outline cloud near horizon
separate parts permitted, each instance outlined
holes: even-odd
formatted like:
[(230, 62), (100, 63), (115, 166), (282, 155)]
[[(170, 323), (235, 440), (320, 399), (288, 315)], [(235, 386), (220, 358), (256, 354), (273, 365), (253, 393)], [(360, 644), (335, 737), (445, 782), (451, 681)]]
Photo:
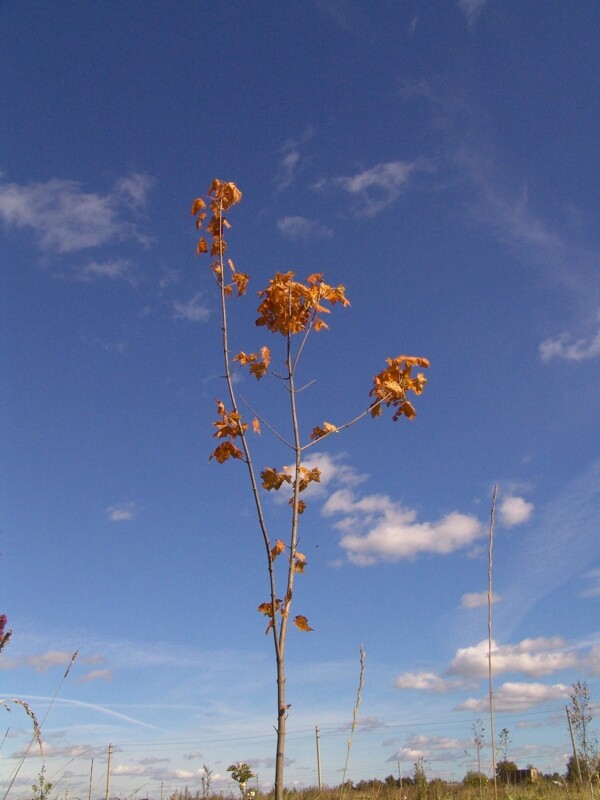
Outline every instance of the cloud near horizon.
[[(517, 644), (499, 645), (492, 640), (492, 655), (495, 674), (518, 672), (531, 677), (539, 677), (565, 669), (576, 667), (579, 663), (578, 654), (573, 650), (568, 648), (567, 644), (561, 637), (524, 639)], [(486, 639), (471, 647), (459, 648), (446, 674), (477, 680), (488, 676), (488, 643)]]
[(150, 238), (141, 232), (135, 220), (135, 212), (145, 205), (147, 197), (155, 181), (148, 174), (134, 174), (117, 181), (112, 189), (106, 193), (85, 192), (79, 182), (71, 180), (52, 179), (44, 183), (30, 183), (26, 185), (7, 183), (0, 183), (0, 218), (7, 228), (32, 229), (38, 241), (39, 248), (44, 251), (65, 254), (96, 247), (115, 241), (134, 240), (143, 245), (150, 244)]
[(460, 682), (455, 679), (445, 679), (432, 672), (421, 671), (423, 672), (406, 672), (400, 675), (395, 679), (394, 684), (398, 689), (407, 689), (418, 690), (440, 694), (445, 693), (460, 686)]
[[(569, 695), (570, 687), (563, 684), (549, 685), (538, 683), (516, 682), (508, 682), (501, 685), (494, 693), (495, 709), (500, 712), (519, 712), (550, 701), (562, 700)], [(486, 711), (489, 707), (489, 696), (478, 699), (470, 698), (456, 706), (456, 710), (464, 710), (478, 712)]]

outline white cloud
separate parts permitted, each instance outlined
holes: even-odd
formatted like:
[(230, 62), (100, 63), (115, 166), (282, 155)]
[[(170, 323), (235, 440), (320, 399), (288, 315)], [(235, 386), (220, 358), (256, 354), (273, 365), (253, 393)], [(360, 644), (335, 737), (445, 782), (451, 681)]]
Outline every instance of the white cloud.
[[(461, 608), (471, 609), (488, 605), (488, 593), (484, 591), (477, 593), (465, 593), (461, 598)], [(492, 604), (499, 603), (502, 599), (502, 597), (496, 593), (492, 593)]]
[[(563, 699), (569, 695), (570, 687), (562, 684), (548, 685), (537, 683), (515, 682), (507, 682), (499, 687), (494, 693), (494, 701), (496, 712), (519, 712), (544, 703)], [(476, 712), (483, 712), (489, 709), (489, 697), (479, 699), (471, 698), (456, 706), (457, 710), (464, 710)]]
[(341, 489), (332, 494), (323, 507), (323, 513), (327, 516), (340, 513), (344, 518), (334, 525), (344, 533), (339, 545), (347, 552), (349, 560), (358, 565), (367, 565), (382, 561), (396, 561), (406, 558), (413, 558), (422, 553), (447, 554), (470, 546), (484, 532), (481, 523), (474, 517), (456, 512), (449, 513), (436, 522), (416, 522), (416, 511), (403, 507), (385, 495), (372, 495), (357, 499), (351, 490)]
[(203, 294), (199, 292), (186, 302), (173, 302), (174, 319), (184, 319), (193, 322), (204, 322), (210, 317), (210, 310), (202, 301)]
[(42, 250), (62, 254), (100, 246), (116, 240), (134, 239), (143, 244), (148, 244), (149, 238), (140, 232), (138, 226), (131, 218), (132, 212), (143, 206), (153, 182), (152, 178), (146, 175), (133, 175), (117, 181), (114, 188), (105, 194), (84, 192), (80, 183), (68, 180), (51, 179), (45, 183), (33, 183), (26, 185), (11, 183), (0, 184), (0, 218), (8, 228), (33, 229)]
[(487, 0), (458, 0), (458, 6), (467, 19), (469, 27), (471, 27), (475, 24), (485, 5)]
[(92, 682), (96, 680), (103, 680), (108, 682), (112, 680), (113, 674), (110, 669), (97, 669), (89, 672), (78, 680), (79, 683), (87, 683)]
[(461, 756), (465, 749), (473, 743), (466, 740), (451, 739), (447, 737), (437, 736), (428, 736), (420, 734), (413, 734), (406, 739), (405, 744), (406, 747), (427, 749), (429, 751), (446, 751), (461, 750)]
[[(357, 473), (352, 466), (342, 463), (345, 457), (343, 453), (335, 455), (329, 453), (313, 451), (302, 460), (302, 467), (311, 470), (318, 467), (320, 473), (320, 482), (311, 482), (307, 488), (302, 494), (304, 500), (322, 498), (333, 486), (353, 487), (358, 485), (367, 479), (369, 475)], [(274, 493), (273, 500), (277, 503), (288, 503), (290, 496), (290, 488), (285, 484), (279, 492)], [(294, 467), (290, 465), (285, 465), (282, 470), (292, 475)]]
[(555, 339), (548, 338), (539, 345), (539, 350), (542, 361), (548, 362), (555, 358), (573, 361), (580, 361), (596, 357), (600, 355), (600, 331), (591, 339), (582, 338), (572, 341), (572, 337), (566, 333), (562, 333)]
[[(493, 669), (495, 673), (519, 672), (532, 677), (538, 677), (577, 666), (579, 662), (577, 654), (567, 648), (566, 642), (560, 637), (545, 638), (545, 636), (533, 639), (525, 639), (515, 645), (498, 645), (492, 640)], [(465, 678), (485, 678), (488, 674), (488, 643), (487, 638), (474, 646), (458, 649), (447, 673)]]
[(528, 521), (534, 509), (534, 504), (523, 499), (517, 496), (505, 496), (499, 505), (499, 513), (501, 522), (505, 527), (510, 528)]
[(407, 672), (400, 675), (395, 679), (394, 684), (397, 688), (402, 689), (418, 690), (440, 694), (445, 693), (457, 687), (458, 683), (456, 680), (451, 680), (445, 679), (432, 672), (421, 671), (423, 672)]
[(333, 231), (328, 227), (317, 221), (300, 216), (286, 216), (277, 221), (277, 227), (280, 233), (285, 237), (292, 240), (311, 240), (329, 238), (333, 236)]
[(91, 282), (97, 279), (107, 278), (113, 280), (124, 280), (133, 285), (137, 283), (132, 269), (132, 265), (130, 261), (125, 259), (117, 259), (117, 260), (105, 262), (99, 262), (93, 261), (81, 267), (76, 271), (76, 275), (79, 280), (86, 282)]
[(136, 502), (128, 502), (105, 508), (105, 512), (108, 518), (112, 522), (119, 522), (132, 520), (136, 516), (137, 510)]
[(424, 159), (418, 159), (412, 162), (400, 161), (385, 162), (351, 176), (328, 179), (323, 179), (316, 184), (314, 188), (323, 189), (330, 185), (340, 188), (360, 199), (361, 211), (369, 217), (374, 216), (396, 200), (402, 190), (416, 171), (431, 171), (431, 166)]
[(38, 672), (44, 672), (51, 667), (59, 665), (65, 666), (71, 662), (72, 658), (72, 654), (64, 651), (50, 650), (43, 654), (26, 658), (26, 663)]
[(425, 750), (408, 747), (401, 748), (386, 760), (388, 762), (392, 762), (396, 763), (398, 762), (406, 764), (407, 763), (411, 764), (421, 758), (426, 758), (429, 753)]

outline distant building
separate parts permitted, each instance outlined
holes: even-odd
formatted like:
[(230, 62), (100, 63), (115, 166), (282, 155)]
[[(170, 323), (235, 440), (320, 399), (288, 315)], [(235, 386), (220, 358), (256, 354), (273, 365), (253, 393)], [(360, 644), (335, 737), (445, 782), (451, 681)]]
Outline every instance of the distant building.
[(508, 779), (510, 783), (519, 784), (536, 783), (539, 778), (539, 771), (535, 768), (531, 767), (529, 768), (513, 770), (508, 775)]

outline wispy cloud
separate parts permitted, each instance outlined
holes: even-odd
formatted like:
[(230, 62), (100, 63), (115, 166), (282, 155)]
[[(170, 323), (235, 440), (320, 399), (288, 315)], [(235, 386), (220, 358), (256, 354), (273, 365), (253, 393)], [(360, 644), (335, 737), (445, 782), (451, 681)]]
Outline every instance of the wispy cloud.
[(465, 16), (469, 27), (473, 27), (481, 13), (487, 1), (488, 0), (458, 0), (458, 7)]
[[(487, 606), (488, 600), (488, 593), (485, 591), (477, 593), (466, 593), (461, 596), (461, 607), (466, 609), (479, 608), (477, 607)], [(502, 600), (501, 596), (495, 593), (492, 593), (492, 604), (498, 603)]]
[(174, 319), (183, 319), (192, 322), (205, 322), (210, 316), (210, 310), (203, 301), (203, 294), (198, 291), (190, 300), (183, 302), (174, 302), (173, 307), (174, 311), (173, 315)]
[(85, 675), (78, 679), (78, 683), (89, 683), (98, 680), (102, 680), (108, 682), (112, 680), (113, 675), (112, 670), (108, 669), (100, 669), (96, 670), (92, 670)]
[(105, 509), (105, 513), (111, 522), (118, 522), (129, 521), (135, 518), (137, 511), (137, 505), (133, 502), (126, 502), (114, 506), (110, 506)]
[(44, 672), (54, 665), (66, 666), (72, 659), (72, 653), (55, 650), (51, 650), (39, 655), (31, 656), (25, 659), (26, 663), (38, 672)]
[(32, 183), (25, 185), (14, 183), (0, 183), (0, 218), (8, 228), (32, 229), (42, 251), (64, 254), (95, 247), (116, 241), (132, 239), (142, 244), (149, 244), (149, 237), (141, 231), (135, 219), (135, 212), (144, 205), (154, 180), (148, 175), (133, 175), (119, 180), (111, 190), (105, 194), (84, 191), (81, 184), (75, 181), (55, 179), (42, 183)]
[[(570, 687), (563, 684), (549, 685), (538, 683), (516, 682), (508, 682), (501, 685), (494, 693), (494, 704), (497, 711), (502, 712), (517, 712), (526, 710), (532, 707), (552, 701), (561, 700), (569, 696)], [(481, 698), (470, 698), (459, 704), (455, 709), (477, 712), (483, 712), (489, 708), (489, 696)]]
[(300, 169), (301, 155), (301, 146), (310, 140), (314, 134), (313, 129), (309, 127), (299, 139), (293, 138), (286, 140), (281, 148), (281, 155), (275, 180), (276, 186), (280, 191), (290, 186), (295, 180)]
[(395, 679), (394, 684), (399, 689), (417, 690), (439, 694), (446, 693), (460, 685), (456, 679), (448, 679), (440, 676), (433, 672), (422, 671), (420, 672), (406, 672), (400, 675)]
[(594, 568), (600, 556), (600, 539), (596, 533), (600, 525), (600, 459), (591, 464), (574, 479), (564, 485), (554, 499), (545, 505), (539, 507), (526, 537), (520, 537), (514, 541), (511, 570), (511, 589), (496, 613), (497, 622), (507, 634), (516, 627), (526, 614), (549, 593), (553, 593), (568, 582)]
[(111, 261), (101, 262), (92, 261), (76, 269), (76, 278), (84, 282), (92, 282), (99, 279), (123, 280), (135, 286), (137, 282), (134, 272), (132, 263), (124, 258)]
[(315, 184), (315, 189), (325, 189), (330, 186), (342, 189), (357, 199), (359, 203), (359, 212), (369, 217), (373, 217), (395, 201), (416, 172), (432, 172), (431, 164), (424, 159), (417, 159), (413, 161), (400, 161), (382, 162), (371, 168), (355, 174), (351, 176), (322, 179)]
[(369, 495), (357, 500), (353, 490), (340, 489), (329, 497), (323, 508), (323, 513), (327, 516), (338, 514), (343, 518), (334, 526), (344, 533), (339, 544), (347, 553), (348, 559), (357, 565), (364, 566), (383, 561), (394, 561), (413, 558), (424, 553), (444, 555), (469, 547), (483, 534), (482, 523), (475, 517), (452, 511), (436, 522), (418, 522), (416, 511), (402, 506), (385, 495)]
[(333, 236), (333, 231), (328, 227), (316, 220), (312, 220), (301, 216), (286, 216), (277, 221), (277, 227), (280, 233), (285, 237), (292, 240), (309, 240), (329, 238)]
[(100, 714), (108, 716), (133, 724), (157, 731), (163, 732), (163, 729), (147, 723), (104, 706), (87, 702), (65, 698), (53, 698), (45, 696), (30, 695), (26, 695), (22, 698), (28, 701), (52, 701), (57, 705), (62, 705), (94, 711)]
[(507, 528), (511, 528), (529, 521), (534, 509), (534, 504), (525, 500), (524, 498), (517, 496), (506, 496), (502, 498), (498, 507), (500, 523)]
[(278, 171), (276, 178), (276, 183), (279, 189), (286, 188), (293, 183), (298, 164), (300, 160), (300, 153), (295, 142), (289, 141), (283, 148), (284, 152), (280, 161)]
[(587, 588), (581, 592), (580, 596), (589, 598), (594, 597), (600, 597), (600, 569), (592, 569), (584, 575), (584, 579), (590, 582)]
[(543, 362), (548, 362), (554, 359), (560, 359), (577, 362), (593, 358), (600, 355), (600, 330), (594, 337), (582, 338), (574, 340), (572, 336), (565, 332), (561, 333), (557, 338), (550, 338), (543, 341), (539, 346), (540, 356)]
[[(539, 346), (540, 357), (546, 362), (555, 358), (576, 361), (592, 358), (600, 354), (600, 334), (597, 330), (597, 311), (600, 300), (600, 292), (597, 276), (600, 269), (600, 251), (573, 237), (567, 228), (552, 224), (541, 214), (536, 211), (526, 186), (516, 189), (506, 185), (506, 179), (498, 176), (497, 171), (474, 147), (465, 144), (455, 150), (455, 162), (473, 184), (477, 197), (472, 206), (473, 216), (493, 230), (498, 238), (508, 246), (523, 264), (534, 265), (546, 279), (567, 290), (580, 302), (580, 313), (575, 323), (584, 335), (576, 336), (567, 332), (546, 339)], [(593, 333), (588, 332), (593, 324)]]

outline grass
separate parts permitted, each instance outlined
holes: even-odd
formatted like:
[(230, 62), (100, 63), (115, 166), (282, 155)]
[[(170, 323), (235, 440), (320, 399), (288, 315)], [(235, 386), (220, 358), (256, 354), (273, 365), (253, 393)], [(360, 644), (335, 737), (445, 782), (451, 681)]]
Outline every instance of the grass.
[[(505, 786), (498, 783), (498, 797), (502, 800), (577, 800), (590, 797), (588, 784), (576, 785), (558, 785), (546, 779), (541, 779), (536, 784), (517, 786)], [(357, 787), (344, 789), (346, 800), (417, 800), (417, 786), (405, 785), (401, 788), (388, 786), (381, 781), (362, 781)], [(479, 786), (470, 787), (457, 783), (448, 783), (437, 779), (429, 782), (427, 788), (427, 800), (479, 800), (480, 795)], [(284, 790), (284, 800), (339, 800), (341, 795), (341, 787), (323, 787), (321, 791), (316, 787)], [(201, 796), (183, 792), (176, 792), (168, 800), (201, 800)], [(489, 782), (484, 788), (483, 793), (484, 800), (492, 800), (494, 793), (493, 783)], [(214, 794), (207, 800), (221, 800), (238, 796), (233, 794)], [(268, 793), (258, 792), (255, 800), (273, 800), (273, 792)]]

